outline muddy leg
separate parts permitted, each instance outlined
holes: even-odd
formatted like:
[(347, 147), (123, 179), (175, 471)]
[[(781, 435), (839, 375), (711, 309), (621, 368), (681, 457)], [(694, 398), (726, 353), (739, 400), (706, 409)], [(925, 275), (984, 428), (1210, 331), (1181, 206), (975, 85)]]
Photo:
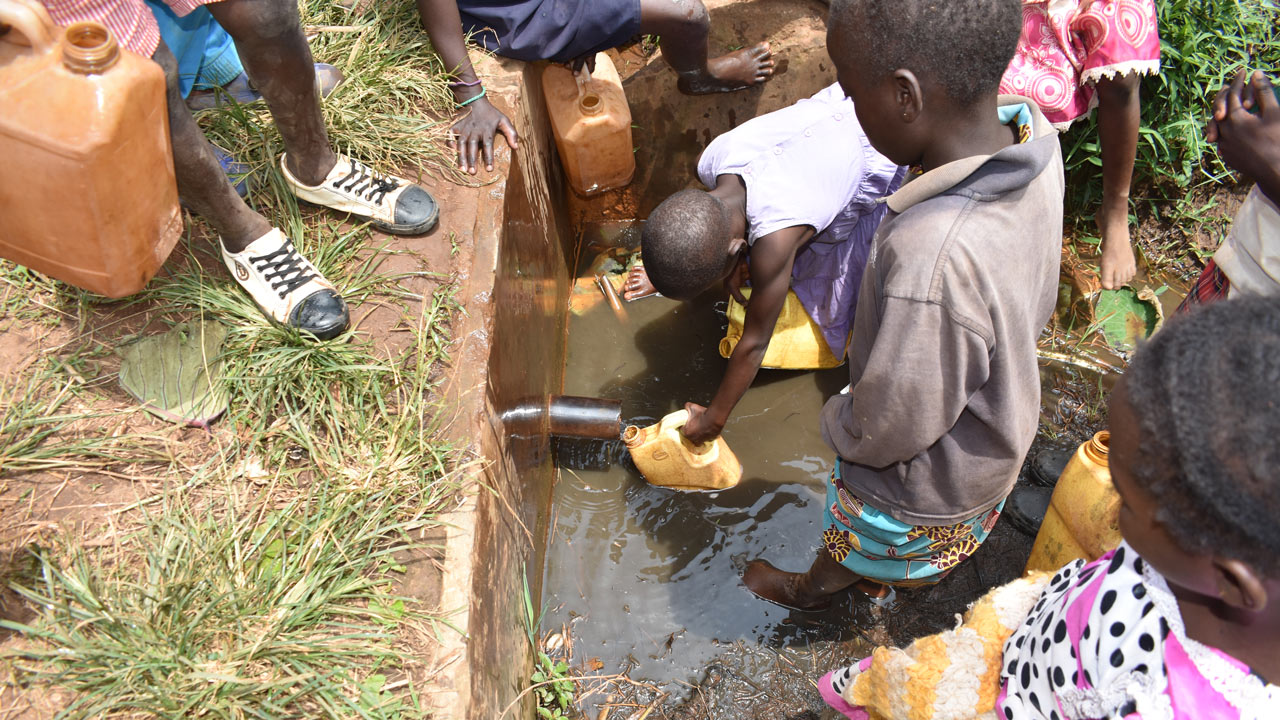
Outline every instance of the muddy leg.
[(290, 0), (223, 0), (206, 5), (214, 17), (233, 38), (247, 73), (267, 104), (284, 142), (290, 172), (299, 180), (310, 185), (319, 185), (338, 160), (329, 145), (326, 128), (321, 112), (312, 56), (301, 27), (296, 4)]
[(709, 15), (701, 0), (641, 0), (641, 33), (660, 35), (660, 45), (664, 58), (679, 75), (678, 88), (688, 94), (705, 94), (743, 89), (766, 81), (773, 73), (773, 62), (768, 43), (764, 42), (709, 60), (707, 42), (710, 25)]
[(212, 225), (221, 237), (228, 250), (236, 253), (271, 229), (270, 223), (247, 206), (234, 190), (209, 144), (186, 106), (179, 89), (176, 59), (162, 41), (151, 58), (164, 69), (167, 86), (167, 107), (176, 178), (179, 192), (189, 207)]
[(756, 560), (749, 563), (743, 575), (743, 582), (750, 591), (762, 598), (788, 608), (805, 611), (823, 610), (830, 606), (831, 595), (865, 579), (845, 567), (822, 549), (809, 570), (803, 573), (783, 572), (764, 560)]

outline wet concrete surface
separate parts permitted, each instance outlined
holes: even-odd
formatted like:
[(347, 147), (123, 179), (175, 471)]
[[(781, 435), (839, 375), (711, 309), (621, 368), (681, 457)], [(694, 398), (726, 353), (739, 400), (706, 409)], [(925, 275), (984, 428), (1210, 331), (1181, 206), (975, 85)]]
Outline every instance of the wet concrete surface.
[[(976, 554), (935, 587), (898, 590), (896, 604), (880, 608), (858, 593), (845, 594), (825, 613), (796, 613), (757, 599), (741, 585), (739, 575), (744, 561), (760, 556), (785, 569), (806, 569), (820, 541), (824, 487), (835, 456), (821, 440), (817, 418), (823, 402), (848, 382), (846, 366), (821, 372), (763, 370), (725, 428), (724, 437), (744, 464), (744, 480), (733, 489), (712, 493), (682, 493), (648, 485), (631, 464), (620, 442), (556, 441), (560, 471), (554, 493), (543, 588), (544, 632), (568, 629), (566, 646), (580, 675), (595, 677), (625, 674), (632, 682), (584, 682), (582, 708), (588, 716), (629, 717), (625, 710), (655, 705), (650, 717), (713, 718), (818, 718), (823, 706), (813, 683), (821, 674), (866, 655), (877, 644), (901, 643), (954, 625), (955, 617), (990, 587), (1019, 577), (1032, 541), (1002, 521)], [(727, 366), (715, 347), (725, 328), (722, 297), (710, 292), (691, 304), (656, 297), (626, 304), (623, 322), (603, 302), (570, 319), (564, 392), (620, 399), (625, 421), (643, 426), (691, 401), (707, 403)], [(588, 227), (585, 242), (635, 244), (637, 232), (622, 225)], [(1073, 444), (1078, 433), (1068, 432), (1047, 444)], [(1058, 406), (1052, 387), (1046, 387), (1046, 406)], [(594, 252), (587, 250), (581, 269), (589, 265)]]

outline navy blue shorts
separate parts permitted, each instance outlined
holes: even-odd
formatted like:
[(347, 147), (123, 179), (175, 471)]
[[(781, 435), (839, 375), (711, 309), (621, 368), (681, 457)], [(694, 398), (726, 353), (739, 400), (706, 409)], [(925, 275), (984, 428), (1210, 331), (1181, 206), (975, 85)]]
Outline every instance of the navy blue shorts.
[(564, 62), (622, 45), (640, 32), (640, 0), (458, 0), (464, 32), (472, 33), (473, 40), (498, 55), (526, 61), (545, 60)]

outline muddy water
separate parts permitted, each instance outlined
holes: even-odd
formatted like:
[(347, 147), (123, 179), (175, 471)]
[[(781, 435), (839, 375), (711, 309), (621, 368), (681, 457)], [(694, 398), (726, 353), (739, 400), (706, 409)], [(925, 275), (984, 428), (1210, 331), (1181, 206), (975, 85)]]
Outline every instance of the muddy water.
[[(793, 613), (756, 599), (739, 584), (743, 562), (760, 556), (787, 570), (808, 567), (818, 543), (826, 480), (834, 458), (819, 436), (818, 413), (823, 402), (847, 382), (846, 367), (805, 373), (763, 370), (736, 410), (723, 435), (745, 466), (744, 480), (735, 488), (717, 493), (682, 493), (650, 486), (633, 469), (620, 442), (557, 442), (558, 473), (544, 581), (544, 632), (566, 628), (576, 674), (596, 677), (624, 673), (639, 683), (582, 683), (585, 716), (628, 717), (653, 703), (662, 717), (687, 719), (819, 718), (824, 707), (813, 684), (820, 675), (866, 655), (877, 644), (900, 644), (954, 625), (954, 617), (989, 588), (1020, 576), (1032, 541), (1002, 520), (975, 554), (936, 586), (899, 590), (894, 606), (880, 608), (856, 592), (839, 595), (830, 611), (819, 614)], [(645, 425), (691, 401), (707, 404), (727, 364), (715, 349), (724, 332), (723, 301), (714, 292), (690, 304), (654, 298), (624, 305), (626, 320), (619, 320), (604, 301), (570, 320), (564, 392), (621, 399), (626, 420)], [(1058, 363), (1042, 363), (1043, 424), (1031, 454), (1046, 446), (1073, 447), (1098, 429), (1103, 381), (1096, 374)], [(628, 245), (637, 242), (634, 227), (590, 227), (584, 236), (588, 243)], [(599, 247), (585, 251), (584, 271)]]
[[(739, 583), (740, 566), (745, 560), (762, 556), (785, 568), (808, 567), (820, 532), (824, 486), (834, 459), (819, 437), (818, 413), (824, 400), (847, 382), (846, 368), (817, 373), (763, 371), (726, 426), (723, 436), (744, 464), (744, 478), (737, 487), (714, 493), (682, 493), (648, 485), (631, 465), (620, 443), (561, 442), (558, 453), (561, 470), (555, 493), (545, 584), (546, 628), (570, 625), (576, 661), (600, 660), (602, 673), (626, 672), (659, 685), (695, 681), (725, 644), (741, 640), (787, 646), (852, 635), (848, 621), (796, 623), (787, 611), (754, 598)], [(691, 304), (656, 297), (626, 304), (627, 322), (620, 322), (603, 302), (570, 321), (564, 392), (621, 399), (626, 421), (643, 426), (691, 401), (707, 404), (727, 364), (715, 349), (724, 332), (723, 302), (711, 294)]]

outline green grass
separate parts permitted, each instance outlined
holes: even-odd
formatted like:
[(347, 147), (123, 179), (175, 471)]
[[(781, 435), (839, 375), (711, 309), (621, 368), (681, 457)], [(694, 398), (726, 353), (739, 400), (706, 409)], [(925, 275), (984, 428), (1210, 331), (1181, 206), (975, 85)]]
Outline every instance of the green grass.
[[(398, 677), (407, 688), (405, 657), (396, 650), (397, 626), (425, 618), (389, 592), (386, 574), (395, 545), (438, 499), (429, 488), (401, 481), (358, 492), (336, 482), (317, 482), (306, 496), (276, 507), (267, 491), (244, 512), (192, 508), (172, 497), (135, 538), (143, 549), (141, 559), (106, 570), (97, 558), (72, 549), (66, 558), (42, 551), (36, 582), (18, 591), (41, 611), (32, 625), (0, 623), (37, 641), (14, 655), (15, 667), (77, 693), (64, 716), (89, 718), (138, 713), (161, 717), (395, 717), (418, 714), (416, 694), (389, 692), (387, 677)], [(405, 505), (420, 509), (403, 514)]]
[[(23, 686), (52, 686), (72, 691), (65, 717), (390, 718), (422, 716), (420, 652), (405, 643), (427, 625), (450, 633), (448, 618), (432, 617), (393, 589), (401, 571), (390, 553), (410, 546), (409, 531), (438, 524), (437, 513), (457, 502), (458, 453), (440, 439), (438, 396), (457, 302), (449, 279), (426, 272), (391, 276), (380, 265), (395, 250), (374, 245), (371, 232), (317, 208), (301, 208), (284, 188), (276, 165), (280, 141), (264, 106), (230, 106), (202, 114), (200, 121), (210, 138), (256, 169), (251, 204), (285, 231), (347, 298), (355, 327), (335, 340), (320, 343), (268, 322), (215, 258), (211, 231), (196, 217), (163, 271), (144, 292), (122, 301), (106, 300), (40, 277), (10, 263), (0, 263), (0, 326), (62, 328), (70, 337), (0, 384), (0, 473), (19, 483), (25, 471), (100, 473), (146, 481), (143, 499), (115, 512), (88, 549), (70, 532), (58, 531), (23, 549), (38, 569), (4, 577), (38, 611), (34, 621), (3, 626), (27, 637), (0, 659)], [(446, 83), (411, 2), (373, 3), (359, 14), (327, 1), (309, 0), (302, 9), (316, 59), (339, 65), (348, 79), (323, 105), (333, 145), (379, 167), (452, 173), (451, 157), (440, 144), (452, 113)], [(110, 433), (138, 410), (122, 409), (111, 355), (138, 330), (121, 317), (173, 324), (200, 315), (217, 319), (229, 329), (223, 352), (231, 409), (208, 436), (181, 431)], [(389, 352), (357, 323), (378, 305), (400, 313), (400, 350)], [(408, 280), (426, 277), (426, 296), (410, 293)]]
[[(1205, 142), (1203, 134), (1213, 97), (1228, 76), (1240, 67), (1261, 68), (1274, 76), (1280, 65), (1280, 10), (1274, 0), (1156, 0), (1162, 44), (1161, 74), (1142, 79), (1142, 120), (1134, 178), (1135, 187), (1147, 187), (1149, 209), (1164, 221), (1184, 228), (1191, 234), (1206, 201), (1203, 185), (1233, 181), (1212, 144)], [(1071, 127), (1062, 138), (1068, 181), (1067, 213), (1082, 223), (1090, 221), (1101, 199), (1102, 182), (1096, 113)]]
[[(29, 626), (6, 626), (35, 640), (8, 658), (26, 682), (48, 683), (76, 692), (66, 717), (96, 717), (133, 712), (178, 719), (199, 710), (213, 717), (413, 717), (421, 714), (400, 647), (401, 626), (429, 619), (392, 592), (389, 553), (405, 543), (406, 529), (434, 523), (434, 514), (455, 494), (453, 450), (436, 439), (435, 375), (448, 339), (448, 318), (455, 308), (451, 287), (443, 284), (412, 313), (414, 343), (401, 355), (381, 358), (370, 340), (358, 334), (320, 344), (266, 323), (228, 278), (206, 274), (194, 264), (155, 284), (137, 302), (165, 308), (173, 319), (200, 312), (213, 314), (232, 329), (224, 351), (233, 410), (217, 427), (218, 453), (199, 461), (165, 466), (163, 453), (142, 457), (142, 438), (68, 434), (71, 424), (95, 420), (95, 413), (69, 410), (75, 393), (87, 391), (53, 365), (0, 389), (0, 400), (8, 406), (0, 432), (0, 456), (11, 469), (91, 467), (136, 474), (144, 461), (170, 480), (160, 495), (142, 503), (119, 542), (133, 549), (118, 558), (69, 546), (34, 550), (42, 563), (38, 582), (15, 586), (41, 613)], [(359, 259), (366, 232), (331, 233), (321, 226), (316, 234), (331, 236), (315, 256), (362, 290), (357, 296), (391, 302), (406, 299), (390, 279), (376, 277), (374, 261)], [(242, 472), (248, 465), (265, 469), (260, 478)]]

